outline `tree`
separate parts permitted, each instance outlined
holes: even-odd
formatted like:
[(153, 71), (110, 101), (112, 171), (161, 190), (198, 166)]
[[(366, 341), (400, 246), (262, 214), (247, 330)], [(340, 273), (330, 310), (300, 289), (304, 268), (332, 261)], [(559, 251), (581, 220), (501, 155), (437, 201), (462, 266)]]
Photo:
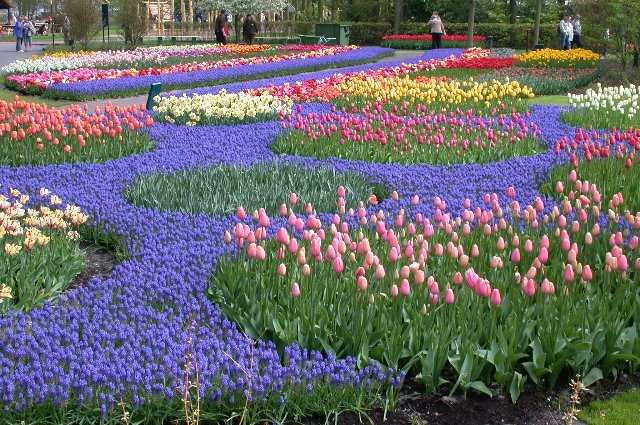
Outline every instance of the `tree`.
[(127, 1), (122, 1), (117, 13), (117, 17), (123, 30), (125, 41), (125, 43), (135, 45), (141, 43), (146, 31), (147, 20), (146, 5), (141, 0), (125, 0)]
[(403, 0), (394, 0), (394, 21), (393, 30), (394, 34), (399, 34), (400, 30), (400, 26), (402, 22), (403, 18), (403, 14), (404, 2)]
[(86, 48), (90, 40), (99, 30), (99, 26), (101, 19), (100, 9), (102, 0), (65, 0), (65, 12), (69, 19), (70, 23), (70, 38), (79, 42)]
[(615, 46), (615, 52), (621, 65), (626, 68), (632, 56), (634, 57), (634, 64), (638, 60), (640, 41), (640, 0), (582, 0), (576, 3), (578, 9), (588, 20), (592, 34), (596, 37), (602, 38), (605, 30), (609, 30)]
[(472, 48), (474, 43), (473, 41), (475, 26), (475, 18), (476, 4), (476, 0), (470, 0), (468, 19), (468, 25), (467, 40), (466, 42), (467, 48)]
[(535, 19), (534, 34), (534, 45), (539, 45), (540, 41), (540, 30), (542, 10), (544, 0), (537, 0)]

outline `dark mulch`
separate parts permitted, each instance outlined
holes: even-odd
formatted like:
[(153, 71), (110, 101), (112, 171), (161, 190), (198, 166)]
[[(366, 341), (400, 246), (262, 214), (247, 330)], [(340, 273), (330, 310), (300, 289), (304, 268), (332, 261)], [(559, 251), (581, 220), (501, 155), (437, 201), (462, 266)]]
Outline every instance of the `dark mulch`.
[[(340, 415), (336, 424), (342, 425), (371, 424), (400, 425), (528, 425), (566, 425), (563, 417), (570, 394), (568, 386), (555, 392), (545, 393), (531, 388), (523, 393), (515, 406), (507, 394), (499, 391), (491, 398), (474, 393), (469, 393), (466, 399), (461, 396), (450, 397), (438, 395), (427, 395), (420, 392), (417, 386), (405, 388), (394, 411), (387, 412), (385, 421), (383, 409), (378, 408), (367, 412), (368, 417), (350, 413)], [(604, 380), (594, 385), (586, 391), (582, 398), (582, 405), (594, 400), (608, 399), (621, 392), (636, 387), (640, 387), (640, 375), (631, 376), (622, 374), (617, 381)], [(324, 424), (324, 418), (308, 421), (308, 425)]]
[(118, 259), (113, 251), (100, 245), (82, 241), (80, 247), (85, 253), (85, 269), (72, 280), (68, 287), (70, 289), (76, 288), (85, 284), (90, 280), (95, 277), (105, 278), (111, 273), (113, 269), (118, 263)]

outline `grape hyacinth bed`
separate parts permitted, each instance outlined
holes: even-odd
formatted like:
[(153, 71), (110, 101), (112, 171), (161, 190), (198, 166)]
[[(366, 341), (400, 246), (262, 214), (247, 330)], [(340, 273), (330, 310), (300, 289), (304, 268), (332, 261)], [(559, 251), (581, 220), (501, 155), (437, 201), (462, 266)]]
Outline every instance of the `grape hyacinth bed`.
[[(173, 211), (133, 206), (131, 187), (151, 176), (178, 174), (220, 166), (248, 167), (276, 163), (313, 170), (323, 166), (338, 174), (361, 175), (366, 182), (394, 191), (391, 199), (358, 199), (366, 217), (381, 211), (390, 218), (403, 210), (412, 217), (431, 217), (445, 202), (452, 217), (460, 216), (472, 205), (487, 205), (487, 195), (498, 204), (544, 205), (540, 210), (549, 213), (560, 201), (551, 193), (538, 191), (555, 166), (566, 164), (572, 156), (557, 146), (558, 141), (574, 136), (575, 130), (561, 120), (561, 108), (535, 105), (530, 111), (513, 117), (524, 128), (533, 129), (540, 145), (526, 155), (494, 162), (445, 165), (380, 163), (326, 157), (322, 159), (274, 153), (272, 146), (285, 130), (277, 120), (228, 125), (179, 125), (155, 121), (146, 131), (154, 146), (152, 150), (103, 162), (12, 167), (0, 166), (0, 187), (36, 194), (43, 186), (88, 216), (91, 223), (123, 237), (131, 257), (117, 266), (108, 278), (94, 278), (85, 285), (61, 294), (58, 299), (26, 312), (11, 311), (0, 317), (0, 406), (7, 421), (36, 420), (50, 414), (63, 423), (75, 414), (118, 422), (133, 412), (134, 418), (159, 423), (185, 417), (174, 412), (191, 413), (197, 397), (200, 419), (214, 421), (235, 418), (250, 423), (266, 420), (299, 419), (303, 414), (325, 414), (372, 405), (385, 390), (389, 394), (402, 385), (406, 371), (354, 357), (341, 357), (267, 340), (255, 340), (240, 330), (247, 327), (233, 323), (208, 296), (212, 275), (223, 256), (238, 252), (225, 233), (244, 220), (244, 210), (234, 215), (212, 215), (186, 205)], [(181, 75), (180, 84), (231, 79), (244, 75), (298, 69), (302, 65), (293, 61), (275, 64), (248, 66), (242, 71), (229, 69)], [(185, 93), (217, 93), (222, 87), (231, 93), (335, 76), (335, 70), (189, 90)], [(114, 89), (126, 91), (149, 84), (145, 78), (91, 81), (54, 87), (81, 95)], [(331, 103), (300, 103), (297, 114), (332, 114)], [(368, 60), (384, 51), (378, 48), (362, 48), (348, 54), (351, 61)], [(347, 67), (343, 72), (358, 72), (400, 65), (401, 61)], [(424, 60), (461, 56), (462, 50), (446, 49), (427, 53)], [(286, 222), (286, 210), (266, 225), (269, 238)], [(326, 225), (331, 224), (333, 208), (322, 208), (317, 217)], [(525, 378), (518, 373), (508, 385), (515, 385), (520, 392)], [(334, 63), (336, 57), (309, 59), (316, 65)], [(545, 376), (533, 363), (531, 375)], [(176, 83), (175, 76), (166, 76), (168, 83)]]

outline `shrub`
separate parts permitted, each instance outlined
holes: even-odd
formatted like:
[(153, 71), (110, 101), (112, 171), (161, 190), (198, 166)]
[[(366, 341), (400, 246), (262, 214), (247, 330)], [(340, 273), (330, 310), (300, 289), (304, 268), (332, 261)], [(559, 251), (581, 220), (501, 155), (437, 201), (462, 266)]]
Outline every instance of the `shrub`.
[(66, 14), (69, 18), (70, 24), (70, 38), (79, 41), (82, 45), (86, 47), (93, 35), (97, 33), (101, 20), (100, 7), (102, 0), (65, 0), (64, 5)]

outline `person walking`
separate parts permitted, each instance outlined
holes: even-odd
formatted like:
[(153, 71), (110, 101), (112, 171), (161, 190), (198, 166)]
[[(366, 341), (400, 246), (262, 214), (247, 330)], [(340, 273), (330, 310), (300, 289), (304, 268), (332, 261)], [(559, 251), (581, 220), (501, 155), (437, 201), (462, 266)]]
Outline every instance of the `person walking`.
[(252, 14), (248, 14), (245, 18), (243, 24), (243, 36), (247, 44), (251, 45), (258, 31), (257, 23), (254, 18)]
[(427, 24), (429, 28), (432, 39), (432, 49), (437, 49), (441, 48), (442, 44), (442, 36), (447, 34), (446, 33), (444, 26), (438, 12), (434, 11), (432, 14), (430, 19)]
[(561, 46), (563, 50), (569, 50), (571, 47), (571, 42), (573, 39), (573, 26), (570, 20), (570, 15), (565, 15), (562, 21), (561, 19), (559, 26), (561, 41)]
[(23, 50), (31, 50), (32, 44), (32, 36), (36, 33), (36, 29), (34, 25), (30, 19), (26, 18), (24, 22), (23, 35)]
[(227, 19), (225, 9), (219, 11), (219, 13), (215, 21), (215, 28), (216, 42), (222, 44), (226, 44), (225, 27), (227, 23)]
[(23, 47), (24, 25), (23, 20), (21, 19), (16, 19), (15, 25), (14, 26), (13, 33), (16, 39), (16, 51), (19, 52), (24, 52)]
[(572, 22), (573, 30), (573, 41), (572, 43), (573, 47), (582, 48), (581, 39), (581, 19), (580, 15), (576, 15)]

